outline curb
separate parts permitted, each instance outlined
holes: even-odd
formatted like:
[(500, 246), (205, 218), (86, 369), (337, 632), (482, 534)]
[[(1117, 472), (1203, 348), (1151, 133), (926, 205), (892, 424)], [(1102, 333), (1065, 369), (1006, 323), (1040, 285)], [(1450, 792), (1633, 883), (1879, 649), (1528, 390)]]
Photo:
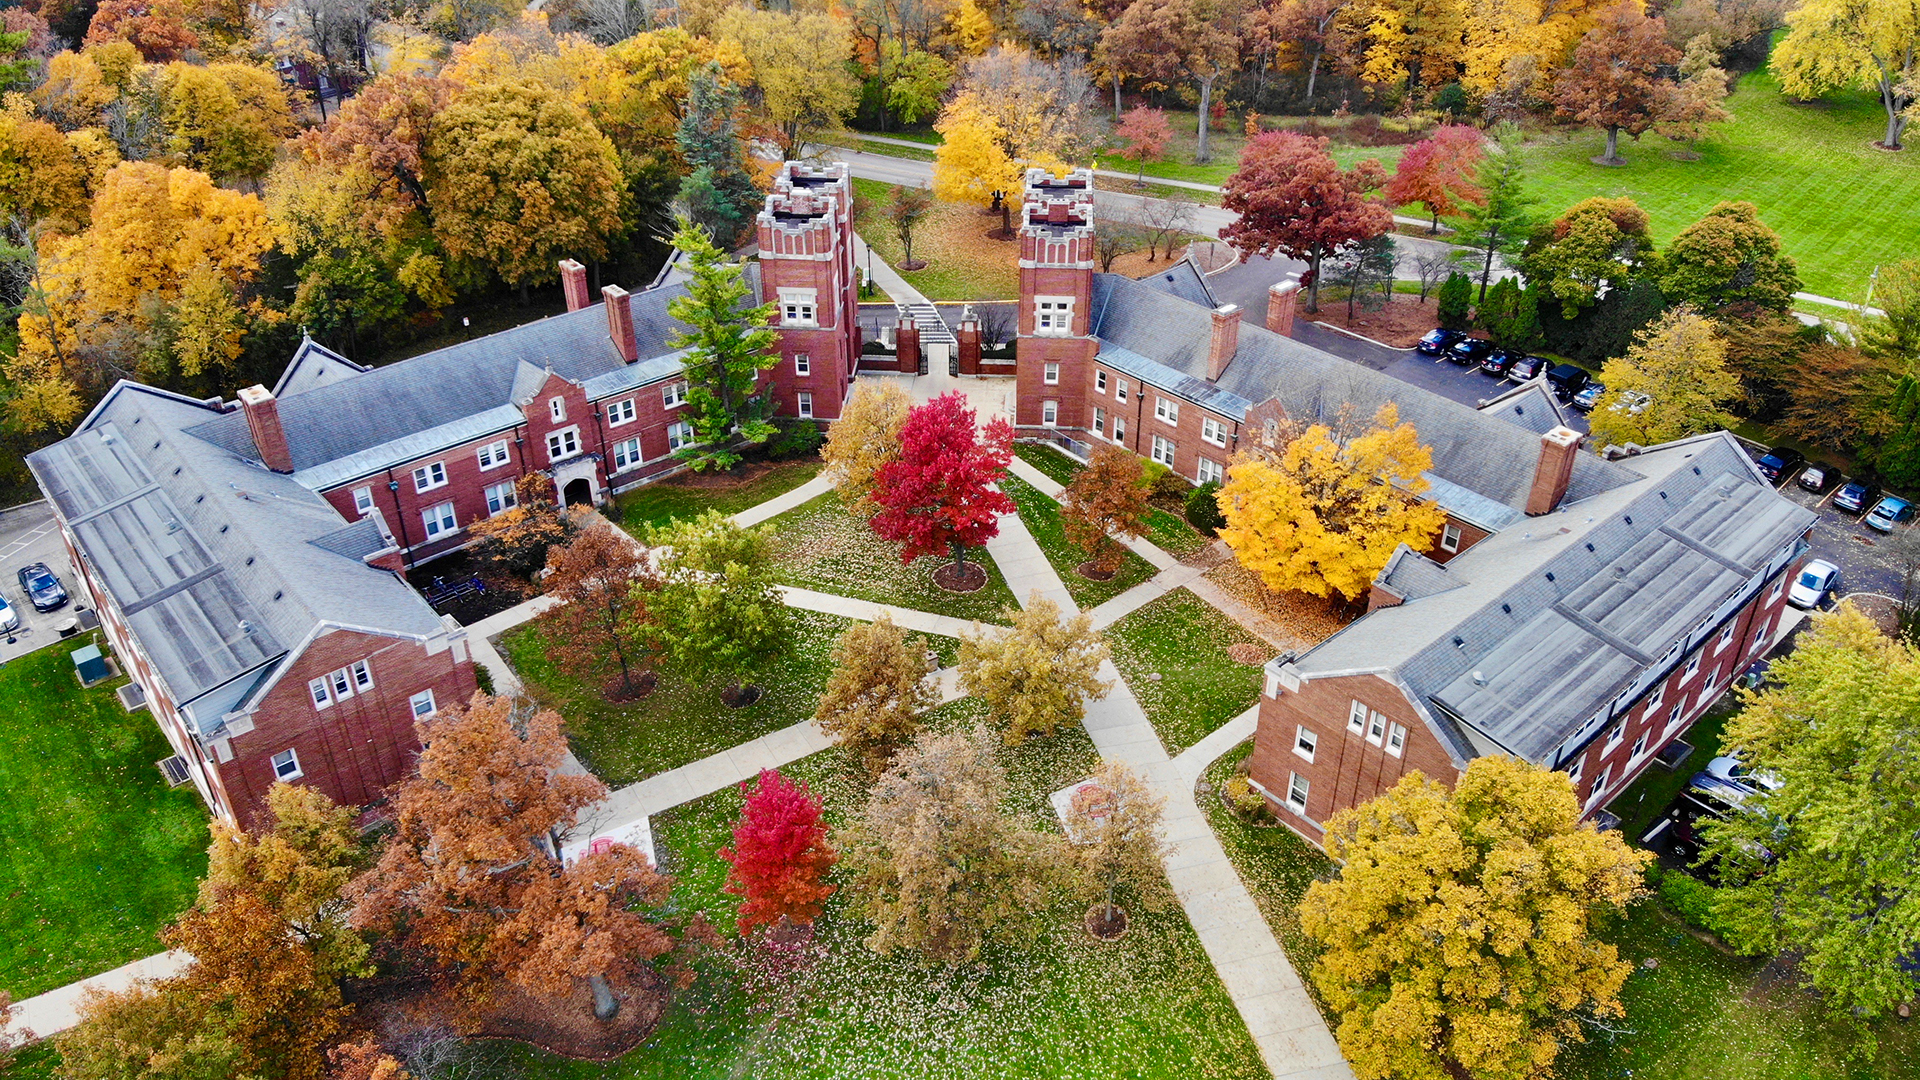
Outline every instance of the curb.
[(1368, 343), (1390, 351), (1405, 353), (1412, 353), (1416, 351), (1413, 347), (1396, 347), (1339, 326), (1317, 320), (1308, 319), (1309, 323)]

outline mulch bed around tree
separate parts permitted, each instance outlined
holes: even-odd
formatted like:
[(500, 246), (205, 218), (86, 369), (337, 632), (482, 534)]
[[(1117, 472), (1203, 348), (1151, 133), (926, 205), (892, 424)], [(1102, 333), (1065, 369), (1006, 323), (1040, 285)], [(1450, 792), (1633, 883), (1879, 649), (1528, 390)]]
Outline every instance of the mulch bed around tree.
[(1320, 312), (1307, 317), (1326, 324), (1346, 329), (1396, 348), (1412, 348), (1424, 334), (1437, 326), (1437, 302), (1431, 295), (1425, 305), (1419, 303), (1417, 298), (1397, 296), (1374, 312), (1365, 311), (1356, 303), (1354, 319), (1348, 320), (1346, 299), (1333, 300), (1323, 292)]
[(764, 695), (763, 689), (752, 684), (737, 688), (729, 687), (721, 691), (721, 699), (729, 708), (738, 709), (748, 707), (759, 701)]
[(1094, 561), (1088, 561), (1080, 564), (1076, 567), (1076, 572), (1082, 577), (1095, 581), (1106, 581), (1111, 579), (1118, 570), (1107, 570), (1103, 572)]
[(1263, 645), (1243, 642), (1228, 647), (1227, 651), (1229, 656), (1238, 663), (1254, 666), (1264, 665), (1273, 654), (1272, 650)]
[(592, 994), (586, 980), (575, 980), (570, 988), (556, 995), (536, 994), (509, 983), (498, 988), (472, 1027), (461, 1024), (452, 995), (442, 983), (424, 979), (380, 984), (357, 1003), (359, 1021), (370, 1024), (384, 1041), (401, 1032), (423, 1030), (468, 1031), (468, 1038), (509, 1040), (531, 1045), (558, 1055), (581, 1060), (610, 1061), (627, 1053), (652, 1036), (670, 1000), (670, 982), (652, 969), (641, 969), (632, 980), (615, 977), (610, 981), (621, 1008), (613, 1019), (603, 1022), (594, 1018)]
[(1106, 904), (1098, 903), (1088, 909), (1084, 919), (1084, 925), (1089, 934), (1099, 940), (1106, 941), (1116, 941), (1124, 936), (1128, 928), (1128, 920), (1125, 910), (1116, 904), (1113, 910), (1114, 918), (1110, 920), (1106, 919)]
[(658, 674), (652, 671), (646, 671), (633, 676), (631, 689), (627, 686), (626, 681), (621, 675), (615, 674), (602, 685), (601, 695), (607, 702), (615, 704), (626, 704), (639, 701), (650, 695), (658, 685)]
[(788, 465), (792, 462), (748, 461), (735, 466), (732, 470), (695, 471), (687, 470), (660, 482), (664, 484), (685, 488), (704, 489), (726, 488), (745, 484), (774, 469)]
[(988, 582), (989, 576), (985, 568), (975, 563), (954, 564), (946, 563), (935, 570), (932, 575), (934, 583), (945, 591), (959, 593), (972, 593), (984, 588)]

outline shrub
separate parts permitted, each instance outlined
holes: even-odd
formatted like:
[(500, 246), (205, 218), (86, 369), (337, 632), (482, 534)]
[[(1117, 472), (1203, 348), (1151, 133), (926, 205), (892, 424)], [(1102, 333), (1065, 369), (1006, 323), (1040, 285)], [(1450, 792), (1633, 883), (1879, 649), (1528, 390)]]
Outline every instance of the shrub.
[(1149, 461), (1143, 464), (1143, 480), (1150, 489), (1157, 494), (1161, 480), (1171, 474), (1171, 469), (1167, 466), (1156, 461)]
[(1665, 871), (1654, 865), (1647, 872), (1648, 883), (1656, 888), (1663, 902), (1686, 922), (1699, 929), (1723, 937), (1724, 922), (1715, 914), (1714, 908), (1719, 890), (1683, 872)]
[(1439, 325), (1445, 329), (1466, 330), (1471, 324), (1471, 313), (1473, 294), (1471, 279), (1463, 273), (1455, 272), (1449, 276), (1438, 292), (1437, 304)]
[(784, 460), (807, 456), (816, 452), (824, 442), (825, 436), (816, 424), (805, 420), (784, 420), (780, 422), (781, 431), (769, 441), (768, 456), (770, 460)]
[(1264, 795), (1253, 789), (1247, 775), (1236, 774), (1225, 783), (1223, 792), (1229, 804), (1242, 814), (1258, 816), (1268, 810)]
[(1218, 481), (1208, 481), (1197, 487), (1187, 496), (1184, 507), (1185, 518), (1194, 528), (1207, 535), (1213, 535), (1224, 522), (1224, 517), (1218, 506), (1217, 495), (1220, 485)]
[(1151, 491), (1153, 497), (1172, 501), (1182, 506), (1194, 486), (1191, 482), (1162, 465), (1159, 474), (1151, 476)]

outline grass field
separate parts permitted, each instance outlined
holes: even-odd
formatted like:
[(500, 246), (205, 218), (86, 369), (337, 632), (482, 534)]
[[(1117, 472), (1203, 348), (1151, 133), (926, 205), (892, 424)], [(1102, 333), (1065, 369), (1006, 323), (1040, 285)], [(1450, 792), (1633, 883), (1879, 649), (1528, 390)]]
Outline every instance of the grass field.
[(831, 491), (773, 520), (780, 542), (781, 576), (784, 583), (874, 602), (962, 618), (998, 623), (1002, 609), (1014, 605), (1014, 597), (997, 567), (983, 549), (967, 554), (990, 572), (987, 586), (973, 593), (951, 593), (933, 583), (932, 572), (946, 560), (926, 556), (903, 567), (897, 546), (876, 536), (866, 524), (850, 516)]
[[(1197, 550), (1209, 543), (1209, 538), (1201, 535), (1182, 518), (1156, 507), (1148, 514), (1146, 539), (1170, 554), (1182, 556)], [(1019, 442), (1015, 448), (1016, 455), (1058, 483), (1068, 484), (1084, 466), (1051, 446), (1032, 442)]]
[(674, 518), (692, 518), (711, 508), (731, 515), (783, 494), (810, 481), (824, 465), (818, 458), (777, 463), (738, 483), (710, 484), (707, 476), (683, 475), (645, 485), (617, 497), (621, 523), (633, 536), (643, 537), (647, 525), (663, 525)]
[[(1265, 1075), (1253, 1044), (1180, 910), (1139, 914), (1123, 941), (1097, 945), (1077, 926), (1085, 898), (1036, 914), (1044, 929), (1036, 945), (991, 945), (978, 963), (951, 968), (926, 966), (905, 955), (878, 957), (863, 944), (868, 930), (844, 890), (832, 898), (817, 930), (826, 956), (793, 980), (794, 1014), (777, 1021), (753, 1010), (724, 954), (707, 963), (696, 986), (679, 994), (650, 1043), (607, 1065), (564, 1061), (526, 1049), (498, 1048), (501, 1059), (477, 1074), (567, 1078), (864, 1078), (1109, 1077), (1251, 1078)], [(674, 809), (652, 819), (663, 868), (677, 875), (674, 905), (680, 912), (702, 911), (731, 937), (735, 901), (719, 891), (726, 870), (713, 853), (728, 840), (742, 798), (732, 789)], [(1010, 778), (1009, 810), (1052, 828), (1045, 795), (1086, 775), (1098, 760), (1090, 741), (1078, 727), (999, 751)], [(833, 748), (784, 769), (825, 799), (830, 820), (837, 825), (864, 800), (867, 778), (851, 754)], [(967, 723), (978, 711), (963, 701), (929, 714), (931, 727)]]
[(1084, 610), (1093, 608), (1153, 576), (1153, 566), (1131, 551), (1125, 552), (1120, 569), (1107, 581), (1097, 581), (1082, 576), (1076, 568), (1087, 560), (1086, 553), (1068, 541), (1060, 517), (1060, 506), (1055, 500), (1015, 477), (1009, 477), (999, 485), (1018, 505), (1020, 518), (1043, 551), (1074, 601)]
[(169, 790), (154, 763), (172, 754), (148, 711), (123, 712), (109, 688), (79, 689), (68, 654), (83, 640), (46, 648), (7, 663), (0, 674), (0, 834), (8, 838), (0, 853), (0, 988), (22, 999), (162, 950), (155, 932), (192, 901), (206, 865), (207, 814), (192, 786)]
[(1884, 134), (1884, 117), (1876, 96), (1846, 91), (1803, 105), (1787, 98), (1767, 71), (1746, 75), (1725, 105), (1735, 120), (1718, 126), (1697, 148), (1701, 160), (1684, 162), (1671, 156), (1677, 145), (1652, 134), (1622, 146), (1630, 164), (1616, 169), (1592, 165), (1587, 159), (1602, 152), (1604, 138), (1597, 129), (1567, 129), (1540, 137), (1529, 157), (1530, 189), (1541, 198), (1537, 213), (1550, 216), (1591, 195), (1630, 196), (1649, 213), (1656, 242), (1662, 246), (1721, 200), (1753, 201), (1763, 220), (1780, 234), (1809, 292), (1848, 301), (1862, 299), (1872, 267), (1910, 257), (1920, 245), (1920, 218), (1912, 213), (1913, 194), (1920, 185), (1920, 153), (1889, 154), (1868, 145)]
[(1169, 754), (1176, 755), (1257, 702), (1262, 680), (1262, 666), (1237, 662), (1226, 651), (1230, 645), (1259, 640), (1184, 588), (1158, 599), (1113, 624), (1105, 633), (1116, 665), (1148, 715)]
[[(999, 218), (982, 214), (977, 207), (936, 201), (930, 214), (922, 222), (914, 234), (915, 256), (930, 263), (923, 271), (901, 271), (902, 278), (930, 299), (943, 302), (1017, 299), (1019, 291), (1018, 244), (989, 239), (985, 233), (999, 227)], [(859, 202), (856, 229), (876, 255), (898, 270), (905, 255), (898, 238), (882, 212), (896, 186), (856, 177), (853, 182)], [(906, 148), (875, 146), (876, 151), (890, 152)]]

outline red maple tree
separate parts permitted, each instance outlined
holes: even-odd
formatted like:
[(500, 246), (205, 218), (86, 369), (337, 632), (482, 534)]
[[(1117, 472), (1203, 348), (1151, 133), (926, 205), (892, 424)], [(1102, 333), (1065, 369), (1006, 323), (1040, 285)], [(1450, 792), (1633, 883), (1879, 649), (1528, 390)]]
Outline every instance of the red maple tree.
[(725, 891), (745, 898), (739, 909), (738, 926), (743, 935), (758, 925), (773, 925), (784, 921), (810, 926), (835, 888), (822, 880), (839, 858), (827, 841), (820, 800), (812, 796), (804, 783), (794, 784), (776, 770), (761, 770), (756, 787), (747, 794), (741, 817), (735, 828), (733, 847), (720, 849), (717, 856), (731, 864)]
[(1380, 162), (1371, 158), (1343, 171), (1326, 151), (1327, 138), (1273, 130), (1248, 141), (1242, 151), (1239, 168), (1224, 184), (1223, 207), (1241, 216), (1221, 231), (1221, 237), (1245, 255), (1269, 257), (1276, 251), (1309, 264), (1307, 312), (1317, 311), (1320, 264), (1324, 256), (1340, 248), (1384, 234), (1392, 224), (1391, 212), (1370, 196), (1386, 179)]
[(1119, 156), (1136, 160), (1138, 166), (1136, 182), (1143, 180), (1145, 163), (1150, 160), (1158, 160), (1164, 153), (1171, 136), (1171, 128), (1164, 111), (1140, 105), (1127, 111), (1124, 117), (1114, 130), (1115, 138), (1127, 140), (1127, 146), (1114, 152)]
[(1439, 217), (1457, 213), (1460, 203), (1484, 204), (1485, 196), (1477, 181), (1479, 165), (1484, 155), (1482, 135), (1469, 125), (1449, 124), (1440, 126), (1428, 137), (1408, 148), (1399, 161), (1394, 175), (1386, 184), (1384, 193), (1392, 205), (1423, 204), (1433, 217), (1432, 230), (1438, 232)]
[(1004, 477), (1012, 454), (1012, 428), (998, 417), (981, 428), (963, 393), (946, 393), (910, 411), (900, 434), (901, 457), (882, 466), (875, 474), (875, 501), (882, 507), (871, 523), (876, 535), (901, 544), (903, 563), (925, 555), (952, 553), (956, 569), (964, 566), (966, 549), (984, 544), (998, 533), (998, 514), (1014, 512), (1015, 503), (992, 485)]

